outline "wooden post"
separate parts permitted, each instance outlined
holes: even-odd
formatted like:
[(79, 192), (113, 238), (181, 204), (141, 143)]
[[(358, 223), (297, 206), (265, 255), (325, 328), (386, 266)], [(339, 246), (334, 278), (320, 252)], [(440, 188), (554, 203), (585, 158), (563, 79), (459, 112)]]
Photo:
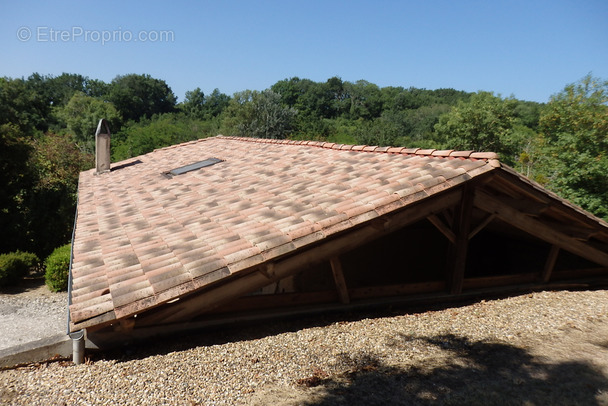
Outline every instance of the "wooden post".
[(334, 279), (341, 303), (345, 304), (349, 304), (350, 300), (348, 291), (342, 268), (341, 262), (338, 257), (331, 257), (330, 262)]
[(550, 250), (545, 266), (541, 275), (541, 283), (547, 283), (550, 279), (556, 263), (559, 253), (560, 249), (557, 245), (553, 245)]
[(473, 207), (474, 193), (474, 189), (466, 183), (463, 187), (463, 192), (461, 202), (456, 211), (455, 216), (453, 230), (455, 237), (455, 242), (451, 247), (448, 257), (448, 269), (452, 269), (448, 277), (448, 284), (450, 288), (450, 293), (455, 294), (459, 294), (462, 292), (469, 240), (470, 220)]

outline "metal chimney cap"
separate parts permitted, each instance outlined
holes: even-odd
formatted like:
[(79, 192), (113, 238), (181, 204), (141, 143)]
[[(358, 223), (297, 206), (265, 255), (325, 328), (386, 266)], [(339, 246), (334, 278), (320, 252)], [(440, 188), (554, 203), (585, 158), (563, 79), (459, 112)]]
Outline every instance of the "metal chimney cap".
[(109, 126), (105, 119), (100, 119), (97, 128), (95, 136), (95, 149), (96, 169), (96, 173), (100, 174), (110, 171), (110, 140), (111, 136)]

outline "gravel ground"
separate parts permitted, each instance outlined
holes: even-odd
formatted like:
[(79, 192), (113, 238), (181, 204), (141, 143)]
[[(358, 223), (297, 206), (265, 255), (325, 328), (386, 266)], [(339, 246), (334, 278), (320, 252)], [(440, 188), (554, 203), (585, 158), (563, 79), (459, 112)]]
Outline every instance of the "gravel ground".
[(608, 290), (543, 292), (443, 308), (318, 317), (160, 340), (110, 353), (96, 355), (84, 365), (75, 366), (68, 362), (56, 362), (0, 371), (0, 403), (19, 405), (268, 405), (434, 405), (438, 404), (471, 405), (608, 405)]
[(20, 286), (0, 291), (0, 350), (60, 334), (66, 334), (67, 328), (67, 292), (52, 293), (44, 284), (44, 279), (38, 278), (25, 280)]

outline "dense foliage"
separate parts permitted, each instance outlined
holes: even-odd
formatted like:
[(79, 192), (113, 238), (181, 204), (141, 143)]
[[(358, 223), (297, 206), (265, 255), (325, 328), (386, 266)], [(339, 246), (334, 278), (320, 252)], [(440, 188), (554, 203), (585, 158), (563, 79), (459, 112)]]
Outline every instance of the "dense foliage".
[(45, 267), (45, 281), (50, 290), (54, 292), (63, 291), (67, 290), (69, 277), (69, 269), (71, 257), (71, 244), (67, 244), (57, 248), (46, 258), (44, 263)]
[(35, 254), (27, 252), (16, 251), (14, 252), (4, 254), (0, 254), (0, 287), (4, 287), (9, 286), (17, 282), (18, 280), (27, 275), (30, 270), (38, 265), (40, 261), (38, 257)]
[(608, 82), (587, 76), (558, 93), (546, 104), (507, 98), (488, 92), (469, 93), (452, 89), (433, 90), (397, 87), (380, 87), (364, 80), (349, 82), (336, 77), (320, 82), (295, 77), (281, 80), (264, 91), (245, 90), (229, 96), (216, 89), (206, 96), (200, 87), (188, 92), (181, 104), (164, 81), (147, 75), (131, 74), (118, 76), (109, 83), (75, 74), (65, 73), (56, 77), (36, 74), (20, 79), (0, 78), (0, 230), (0, 253), (20, 250), (31, 251), (43, 258), (70, 238), (75, 212), (78, 173), (93, 166), (94, 131), (100, 118), (108, 120), (112, 133), (112, 154), (115, 161), (150, 152), (156, 148), (217, 134), (278, 138), (324, 140), (342, 143), (494, 151), (501, 155), (501, 160), (591, 212), (608, 219), (608, 93)]

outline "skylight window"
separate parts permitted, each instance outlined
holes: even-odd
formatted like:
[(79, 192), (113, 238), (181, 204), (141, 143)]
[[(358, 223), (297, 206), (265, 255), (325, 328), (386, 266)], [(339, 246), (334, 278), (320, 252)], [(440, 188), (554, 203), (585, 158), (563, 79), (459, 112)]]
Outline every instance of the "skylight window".
[(180, 167), (171, 170), (165, 173), (169, 175), (175, 175), (173, 176), (179, 175), (206, 167), (211, 166), (220, 162), (223, 162), (223, 160), (216, 158), (208, 158), (208, 159)]

